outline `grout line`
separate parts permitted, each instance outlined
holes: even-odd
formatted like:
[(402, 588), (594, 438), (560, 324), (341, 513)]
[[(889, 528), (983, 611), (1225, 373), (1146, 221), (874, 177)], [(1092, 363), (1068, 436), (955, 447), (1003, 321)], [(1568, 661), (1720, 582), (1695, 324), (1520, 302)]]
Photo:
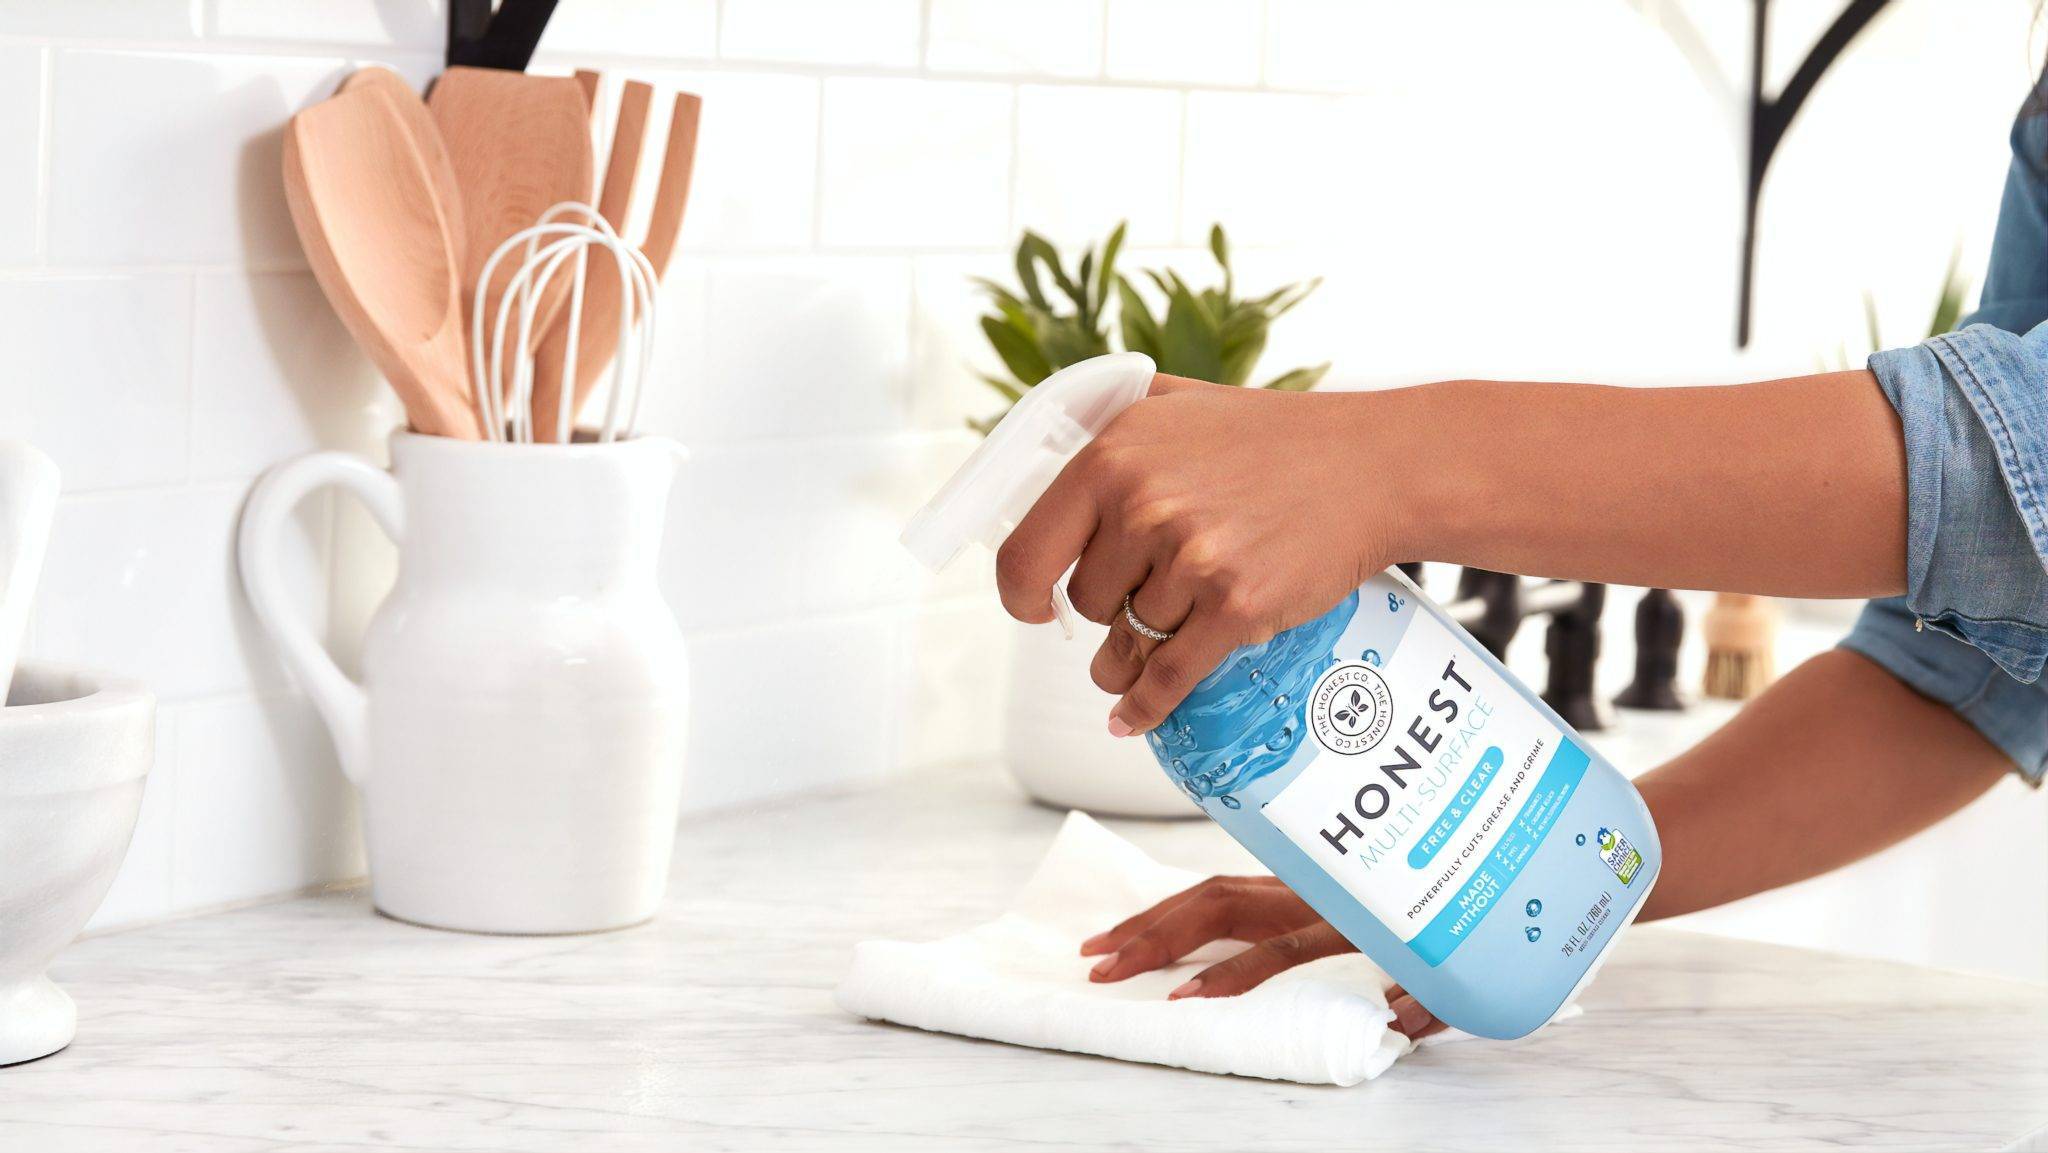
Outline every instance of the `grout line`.
[(711, 626), (683, 627), (685, 644), (700, 641), (719, 641), (760, 633), (870, 623), (879, 619), (903, 624), (931, 613), (976, 607), (990, 607), (992, 603), (988, 590), (925, 599), (916, 595), (903, 599), (796, 612)]
[[(540, 66), (580, 64), (604, 68), (640, 68), (656, 72), (679, 71), (825, 77), (920, 79), (939, 82), (1031, 83), (1057, 86), (1264, 92), (1330, 95), (1331, 89), (1250, 83), (1121, 78), (1108, 74), (1107, 11), (1105, 7), (1102, 64), (1094, 75), (1010, 70), (937, 69), (919, 65), (890, 65), (698, 56), (666, 56), (642, 53), (544, 51), (535, 57)], [(199, 38), (188, 40), (108, 39), (72, 36), (0, 36), (0, 44), (120, 54), (238, 58), (285, 58), (346, 63), (398, 58), (439, 58), (439, 46), (351, 41), (278, 41)], [(722, 14), (718, 35), (723, 36)]]

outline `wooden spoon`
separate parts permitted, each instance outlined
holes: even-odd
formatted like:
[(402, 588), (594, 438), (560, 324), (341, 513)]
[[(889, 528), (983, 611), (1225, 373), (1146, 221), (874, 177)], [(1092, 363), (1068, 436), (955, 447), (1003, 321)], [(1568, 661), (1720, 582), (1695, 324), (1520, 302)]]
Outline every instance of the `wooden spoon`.
[[(681, 92), (676, 98), (646, 238), (640, 246), (658, 277), (664, 275), (675, 248), (688, 198), (701, 115), (701, 97)], [(570, 404), (572, 421), (617, 351), (619, 318), (623, 302), (616, 270), (609, 252), (593, 252), (587, 273), (573, 395)], [(651, 93), (649, 86), (629, 80), (624, 89), (599, 213), (622, 234), (627, 222)], [(535, 358), (532, 414), (536, 440), (556, 440), (568, 327), (566, 320), (550, 329)]]
[[(477, 281), (492, 253), (511, 235), (538, 222), (545, 210), (564, 201), (588, 202), (592, 193), (594, 163), (587, 105), (578, 82), (570, 77), (545, 77), (493, 69), (458, 67), (448, 69), (435, 83), (426, 102), (444, 140), (462, 196), (467, 245), (460, 281), (463, 316), (467, 320), (479, 289)], [(520, 262), (508, 255), (484, 290), (487, 332), (495, 320), (502, 294)], [(569, 277), (555, 276), (547, 286), (536, 314), (536, 332), (543, 333), (568, 292)]]
[(389, 97), (365, 88), (342, 93), (295, 115), (284, 132), (283, 177), (291, 217), (315, 276), (341, 320), (399, 394), (415, 431), (464, 439), (481, 439), (471, 402), (460, 322), (460, 294), (451, 238), (425, 167)]
[(465, 266), (467, 241), (462, 212), (462, 196), (455, 172), (439, 130), (424, 101), (401, 75), (384, 66), (370, 65), (357, 69), (341, 82), (338, 91), (347, 92), (368, 88), (385, 93), (391, 100), (425, 165), (449, 228), (459, 268)]

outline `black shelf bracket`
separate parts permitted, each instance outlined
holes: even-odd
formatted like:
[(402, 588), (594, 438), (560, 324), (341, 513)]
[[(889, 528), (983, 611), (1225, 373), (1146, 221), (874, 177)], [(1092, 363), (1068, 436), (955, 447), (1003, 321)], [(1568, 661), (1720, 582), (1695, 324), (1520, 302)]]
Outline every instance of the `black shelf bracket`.
[(1738, 347), (1747, 347), (1751, 339), (1757, 220), (1762, 184), (1771, 160), (1796, 114), (1824, 74), (1857, 35), (1889, 4), (1890, 0), (1851, 0), (1813, 45), (1795, 72), (1777, 95), (1768, 99), (1763, 95), (1769, 0), (1753, 0), (1753, 19), (1749, 111), (1749, 148), (1736, 341)]
[(557, 0), (501, 0), (494, 10), (492, 0), (449, 0), (446, 65), (492, 68), (524, 72), (557, 4)]

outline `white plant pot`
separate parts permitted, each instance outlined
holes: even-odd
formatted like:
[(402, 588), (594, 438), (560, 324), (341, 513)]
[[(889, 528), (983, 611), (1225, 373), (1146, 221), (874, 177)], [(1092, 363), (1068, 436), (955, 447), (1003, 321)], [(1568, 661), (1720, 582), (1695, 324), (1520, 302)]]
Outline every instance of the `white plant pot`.
[(1005, 760), (1016, 781), (1030, 797), (1055, 808), (1078, 809), (1100, 816), (1151, 817), (1190, 817), (1202, 814), (1171, 782), (1142, 738), (1117, 739), (1109, 735), (1105, 723), (1115, 699), (1095, 686), (1088, 670), (1094, 654), (1109, 633), (1106, 627), (1077, 620), (1075, 638), (1069, 642), (1055, 625), (1022, 626), (1013, 649), (1005, 732)]
[(129, 846), (153, 754), (154, 700), (139, 684), (90, 672), (30, 664), (17, 669), (6, 708), (0, 710), (0, 1066), (31, 1060), (60, 1050), (73, 1040), (77, 1014), (71, 998), (44, 975), (53, 958), (75, 937), (105, 897)]

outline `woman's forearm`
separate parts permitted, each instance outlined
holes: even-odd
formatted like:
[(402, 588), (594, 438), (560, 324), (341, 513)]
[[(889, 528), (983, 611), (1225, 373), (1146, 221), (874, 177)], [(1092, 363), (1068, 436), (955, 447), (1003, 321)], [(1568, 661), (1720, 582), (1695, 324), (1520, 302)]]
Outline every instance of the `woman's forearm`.
[(1917, 694), (1861, 655), (1837, 649), (1802, 664), (1701, 744), (1635, 781), (1657, 822), (1663, 853), (1662, 872), (1642, 916), (1651, 919), (1696, 911), (1805, 879), (1861, 859), (1933, 824), (1975, 799), (2013, 768), (2007, 758), (1951, 709)]
[(1365, 434), (1386, 464), (1368, 483), (1400, 483), (1397, 542), (1406, 559), (1442, 560), (1519, 573), (1618, 583), (1820, 597), (1896, 595), (1905, 589), (1906, 469), (1900, 422), (1871, 374), (1861, 370), (1724, 387), (1654, 388), (1460, 381), (1373, 394), (1374, 415)]

